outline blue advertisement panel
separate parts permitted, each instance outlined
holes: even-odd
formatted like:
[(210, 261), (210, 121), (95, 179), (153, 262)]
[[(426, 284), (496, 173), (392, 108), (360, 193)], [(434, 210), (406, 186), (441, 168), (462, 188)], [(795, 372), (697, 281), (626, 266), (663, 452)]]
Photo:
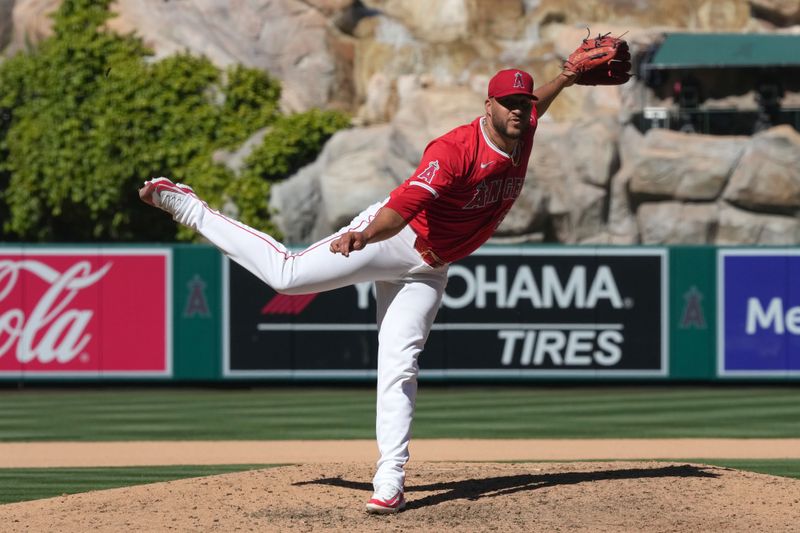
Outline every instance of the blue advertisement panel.
[(718, 254), (718, 376), (779, 376), (800, 375), (800, 251), (787, 249), (779, 250), (720, 250)]

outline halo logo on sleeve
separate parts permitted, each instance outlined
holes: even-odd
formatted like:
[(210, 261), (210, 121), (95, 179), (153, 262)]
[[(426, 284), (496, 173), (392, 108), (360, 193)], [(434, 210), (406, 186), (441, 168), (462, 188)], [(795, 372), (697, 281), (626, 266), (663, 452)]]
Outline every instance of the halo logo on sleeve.
[(440, 167), (438, 160), (435, 160), (430, 162), (424, 171), (420, 173), (417, 177), (422, 180), (431, 185), (433, 179)]

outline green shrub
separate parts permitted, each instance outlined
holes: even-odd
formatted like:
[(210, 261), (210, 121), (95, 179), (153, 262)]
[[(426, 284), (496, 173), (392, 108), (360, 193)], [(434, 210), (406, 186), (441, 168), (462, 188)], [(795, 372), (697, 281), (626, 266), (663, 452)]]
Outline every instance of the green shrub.
[[(241, 220), (264, 231), (273, 231), (266, 206), (270, 181), (281, 178), (315, 157), (327, 137), (348, 123), (343, 116), (319, 111), (285, 118), (278, 113), (279, 83), (262, 72), (236, 65), (223, 73), (205, 58), (181, 54), (154, 63), (140, 39), (132, 35), (120, 36), (102, 29), (111, 0), (65, 0), (54, 16), (54, 35), (29, 52), (16, 55), (0, 64), (0, 105), (7, 118), (0, 121), (0, 209), (4, 240), (49, 241), (81, 241), (104, 240), (143, 241), (197, 238), (188, 231), (182, 230), (163, 213), (142, 204), (135, 193), (145, 178), (163, 175), (190, 184), (216, 208), (231, 200), (238, 208)], [(237, 178), (226, 168), (211, 161), (214, 150), (235, 148), (260, 128), (272, 125), (272, 131), (241, 177)], [(294, 127), (304, 128), (309, 137), (294, 131)]]
[(337, 131), (349, 125), (349, 118), (339, 112), (331, 111), (312, 110), (307, 112), (278, 118), (267, 133), (262, 144), (254, 150), (245, 162), (244, 174), (256, 176), (269, 180), (283, 179), (314, 160), (323, 144)]

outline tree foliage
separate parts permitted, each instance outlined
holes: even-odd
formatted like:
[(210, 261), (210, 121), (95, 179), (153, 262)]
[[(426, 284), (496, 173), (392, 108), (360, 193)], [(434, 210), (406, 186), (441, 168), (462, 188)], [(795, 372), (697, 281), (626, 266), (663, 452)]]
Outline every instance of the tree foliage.
[[(154, 63), (151, 52), (133, 35), (121, 36), (103, 29), (111, 0), (65, 0), (54, 16), (54, 35), (29, 52), (17, 55), (0, 64), (0, 211), (4, 239), (33, 241), (162, 240), (191, 237), (164, 214), (139, 202), (136, 190), (146, 178), (163, 175), (191, 185), (211, 204), (236, 203), (242, 220), (264, 231), (272, 231), (267, 204), (270, 182), (285, 177), (313, 159), (332, 132), (347, 125), (347, 119), (338, 113), (316, 111), (286, 118), (278, 113), (279, 83), (261, 71), (236, 66), (221, 72), (205, 58), (181, 54)], [(258, 129), (272, 125), (271, 132), (238, 177), (211, 159), (219, 148), (234, 149)]]
[(348, 126), (350, 120), (341, 114), (316, 110), (277, 118), (267, 133), (262, 144), (253, 151), (246, 161), (245, 176), (257, 176), (267, 180), (283, 179), (314, 160), (324, 142), (337, 131)]

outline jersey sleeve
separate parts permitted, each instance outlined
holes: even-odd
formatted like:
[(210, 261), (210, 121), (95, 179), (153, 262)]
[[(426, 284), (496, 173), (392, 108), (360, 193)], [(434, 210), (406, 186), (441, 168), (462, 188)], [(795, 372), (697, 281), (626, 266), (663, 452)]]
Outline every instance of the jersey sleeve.
[(446, 196), (451, 188), (457, 185), (457, 182), (465, 176), (464, 159), (464, 150), (443, 139), (436, 139), (426, 149), (419, 165), (412, 175), (392, 192), (386, 206), (393, 209), (402, 216), (404, 220), (409, 221), (418, 213), (442, 196)]

